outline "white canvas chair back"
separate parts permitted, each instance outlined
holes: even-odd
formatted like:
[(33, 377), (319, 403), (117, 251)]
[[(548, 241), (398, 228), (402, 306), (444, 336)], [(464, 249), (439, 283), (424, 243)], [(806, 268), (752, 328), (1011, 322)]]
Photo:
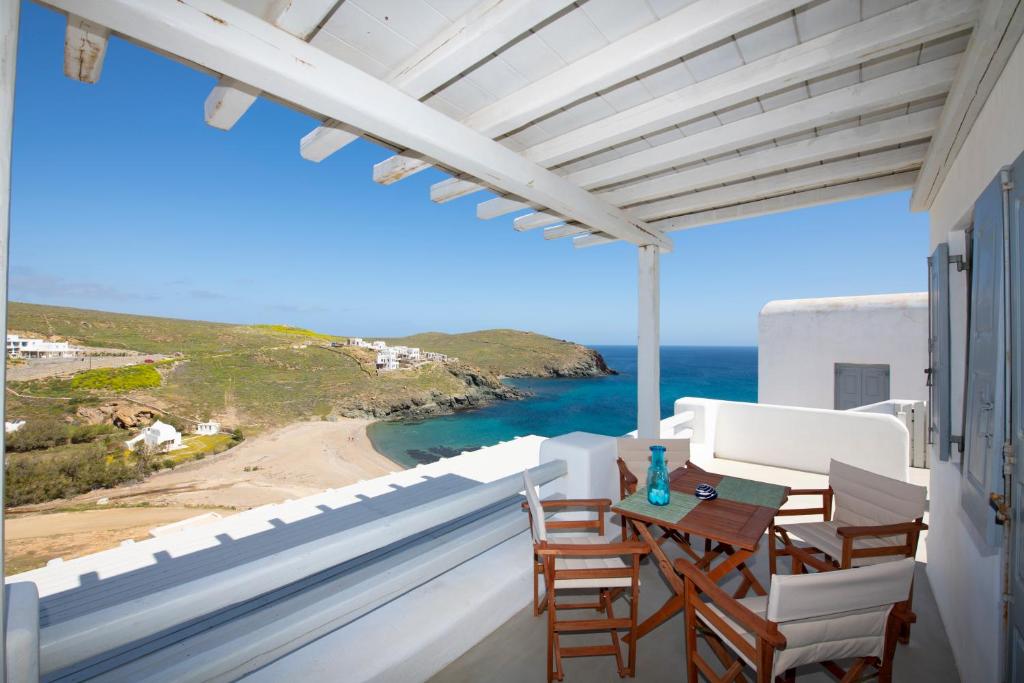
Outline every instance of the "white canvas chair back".
[(524, 470), (523, 475), (524, 480), (525, 492), (530, 510), (531, 524), (531, 532), (534, 543), (546, 541), (546, 528), (543, 508), (539, 499), (536, 488), (527, 470)]
[(787, 642), (786, 648), (776, 652), (773, 667), (773, 678), (791, 668), (805, 664), (839, 659), (882, 655), (887, 620), (893, 604), (908, 600), (915, 564), (914, 558), (904, 558), (897, 561), (839, 571), (791, 575), (773, 575), (767, 606), (766, 618), (777, 623)]
[(834, 505), (833, 520), (843, 526), (871, 526), (912, 521), (923, 516), (925, 510), (927, 494), (927, 488), (890, 478), (834, 460), (830, 462), (829, 483), (834, 492)]
[(655, 445), (662, 445), (666, 447), (666, 460), (669, 466), (669, 470), (685, 465), (690, 457), (690, 439), (644, 439), (627, 437), (617, 439), (618, 457), (622, 459), (632, 473), (642, 480), (645, 476), (650, 463), (650, 446)]

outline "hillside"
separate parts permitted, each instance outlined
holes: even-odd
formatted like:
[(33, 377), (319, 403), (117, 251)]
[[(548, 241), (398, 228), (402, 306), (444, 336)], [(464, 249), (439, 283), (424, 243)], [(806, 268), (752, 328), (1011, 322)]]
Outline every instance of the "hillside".
[(9, 309), (9, 330), (63, 338), (77, 344), (164, 354), (173, 358), (157, 367), (160, 383), (125, 391), (97, 391), (91, 383), (57, 379), (9, 383), (10, 388), (25, 396), (69, 397), (70, 401), (20, 398), (9, 394), (8, 417), (82, 415), (81, 409), (126, 397), (186, 419), (217, 419), (226, 425), (260, 429), (318, 416), (377, 417), (439, 414), (499, 399), (518, 398), (520, 393), (500, 382), (500, 376), (585, 376), (608, 372), (599, 354), (576, 344), (525, 332), (496, 330), (453, 335), (429, 333), (392, 341), (458, 357), (459, 363), (430, 363), (417, 368), (378, 375), (373, 366), (374, 354), (361, 348), (330, 348), (330, 342), (346, 339), (281, 325), (240, 325), (152, 317), (11, 302)]
[(598, 352), (581, 345), (533, 333), (507, 329), (497, 329), (457, 334), (430, 332), (391, 340), (387, 343), (419, 347), (453, 356), (500, 376), (511, 377), (573, 377), (605, 375), (611, 372)]

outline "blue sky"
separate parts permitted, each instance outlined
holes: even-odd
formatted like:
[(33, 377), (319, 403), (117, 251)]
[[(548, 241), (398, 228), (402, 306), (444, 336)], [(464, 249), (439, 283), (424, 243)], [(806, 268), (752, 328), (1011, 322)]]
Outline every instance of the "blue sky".
[[(297, 141), (315, 125), (312, 119), (260, 99), (230, 133), (209, 128), (203, 121), (203, 103), (214, 81), (211, 77), (114, 38), (99, 84), (88, 86), (62, 76), (63, 18), (28, 2), (23, 7), (16, 99), (11, 244), (11, 298), (15, 300), (216, 321), (282, 323), (359, 336), (393, 336), (429, 330), (456, 331), (510, 326), (592, 344), (635, 342), (636, 248), (620, 244), (575, 251), (568, 241), (545, 242), (539, 232), (516, 234), (509, 218), (477, 221), (474, 204), (488, 196), (480, 194), (442, 205), (429, 202), (428, 187), (445, 176), (432, 170), (387, 187), (372, 183), (371, 166), (391, 153), (361, 140), (318, 165), (300, 158)], [(663, 344), (756, 345), (758, 310), (771, 299), (912, 291), (926, 289), (927, 215), (909, 213), (907, 192), (671, 234), (676, 250), (662, 259), (662, 338)]]

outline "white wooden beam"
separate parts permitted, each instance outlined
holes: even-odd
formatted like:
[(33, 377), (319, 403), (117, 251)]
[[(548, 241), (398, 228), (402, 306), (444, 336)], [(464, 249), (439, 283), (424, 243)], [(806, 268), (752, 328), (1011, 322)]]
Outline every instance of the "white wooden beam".
[(1009, 58), (1024, 34), (1024, 3), (1020, 0), (986, 0), (947, 99), (940, 123), (911, 198), (911, 209), (917, 211), (929, 209), (949, 170)]
[(640, 246), (638, 250), (638, 316), (637, 339), (637, 420), (638, 438), (660, 438), (660, 252), (656, 246)]
[[(724, 207), (659, 221), (653, 224), (667, 232), (688, 229), (827, 204), (883, 194), (911, 188), (915, 182), (917, 170), (847, 183)], [(596, 235), (584, 235), (573, 239), (573, 246), (580, 248), (605, 244), (618, 241), (611, 237)]]
[(497, 197), (477, 205), (476, 213), (479, 219), (488, 219), (514, 211), (526, 208), (533, 206), (516, 198), (506, 197)]
[(924, 110), (835, 132), (692, 168), (674, 174), (661, 176), (600, 193), (601, 197), (618, 206), (626, 206), (747, 178), (852, 155), (929, 138), (938, 123), (941, 106)]
[(546, 228), (543, 232), (543, 236), (545, 240), (551, 240), (585, 234), (589, 232), (585, 227), (575, 224), (564, 224), (559, 226), (554, 226)]
[(540, 211), (517, 217), (513, 222), (513, 226), (516, 231), (524, 231), (548, 226), (565, 221), (564, 217), (549, 212)]
[(923, 143), (808, 167), (757, 179), (694, 192), (678, 197), (665, 199), (636, 207), (632, 212), (647, 222), (667, 217), (748, 202), (778, 194), (797, 192), (816, 187), (847, 182), (857, 179), (914, 170), (920, 167), (926, 152), (927, 144)]
[[(573, 0), (483, 0), (425, 44), (388, 75), (384, 80), (410, 96), (420, 99), (500, 49), (535, 26), (543, 22), (572, 4)], [(300, 145), (300, 154), (304, 159), (320, 162), (356, 139), (358, 135), (342, 123), (329, 120), (302, 138)]]
[[(674, 125), (688, 121), (786, 87), (968, 28), (977, 16), (976, 0), (917, 0), (911, 3), (844, 28), (834, 31), (615, 114), (533, 146), (522, 152), (526, 157), (548, 167), (566, 162)], [(481, 190), (481, 186), (468, 180), (449, 179), (432, 188), (432, 200), (443, 202)]]
[[(698, 0), (664, 18), (634, 32), (501, 99), (486, 106), (464, 119), (466, 125), (492, 138), (505, 134), (571, 103), (676, 59), (714, 44), (746, 29), (783, 14), (803, 4), (807, 0)], [(429, 167), (429, 162), (415, 155), (398, 155), (374, 166), (374, 179), (387, 185)]]
[(221, 0), (150, 0), (142, 4), (131, 0), (46, 0), (46, 4), (109, 27), (127, 38), (243, 82), (302, 109), (347, 122), (372, 135), (404, 149), (416, 149), (447, 166), (486, 181), (504, 191), (548, 207), (581, 222), (636, 244), (654, 244), (671, 250), (671, 241), (586, 191), (526, 160), (511, 150), (337, 58)]
[(94, 24), (72, 14), (68, 14), (64, 48), (64, 74), (72, 79), (91, 84), (98, 81), (101, 73), (109, 38), (110, 31), (106, 27)]
[[(207, 124), (222, 130), (230, 130), (255, 101), (259, 94), (259, 90), (231, 78), (221, 77), (204, 103), (204, 117)], [(305, 41), (316, 31), (323, 21), (333, 10), (341, 0), (290, 0), (272, 2), (268, 8), (265, 19), (279, 28)]]
[(431, 200), (437, 203), (444, 203), (458, 198), (485, 189), (472, 180), (457, 178), (450, 178), (432, 185), (430, 191)]
[[(643, 203), (667, 196), (681, 194), (757, 176), (843, 157), (928, 138), (937, 123), (941, 107), (934, 107), (929, 109), (763, 150), (752, 154), (730, 158), (707, 165), (694, 167), (674, 174), (646, 180), (597, 194), (603, 199), (617, 206), (641, 205), (635, 211), (641, 218), (648, 209)], [(539, 212), (519, 217), (513, 222), (516, 230), (526, 230), (547, 225), (564, 219), (549, 212)], [(521, 202), (505, 199), (504, 205), (490, 204), (487, 218), (503, 213), (527, 208)]]
[(567, 179), (579, 186), (590, 188), (626, 181), (640, 176), (767, 141), (771, 139), (846, 120), (862, 115), (945, 93), (951, 83), (960, 55), (953, 55), (804, 100), (631, 154), (621, 158), (568, 174)]

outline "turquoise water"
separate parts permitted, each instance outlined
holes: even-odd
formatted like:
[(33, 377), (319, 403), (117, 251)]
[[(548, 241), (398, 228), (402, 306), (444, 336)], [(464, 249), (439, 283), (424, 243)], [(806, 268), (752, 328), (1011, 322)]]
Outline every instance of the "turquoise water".
[[(636, 348), (631, 346), (595, 346), (618, 375), (596, 378), (562, 379), (516, 379), (508, 382), (531, 393), (531, 397), (521, 401), (502, 401), (481, 409), (428, 419), (374, 423), (369, 429), (369, 436), (375, 448), (397, 462), (409, 466), (528, 434), (551, 436), (577, 430), (616, 436), (636, 429)], [(672, 414), (674, 401), (684, 395), (753, 402), (757, 400), (757, 347), (663, 347), (661, 354), (661, 406), (663, 418)]]

